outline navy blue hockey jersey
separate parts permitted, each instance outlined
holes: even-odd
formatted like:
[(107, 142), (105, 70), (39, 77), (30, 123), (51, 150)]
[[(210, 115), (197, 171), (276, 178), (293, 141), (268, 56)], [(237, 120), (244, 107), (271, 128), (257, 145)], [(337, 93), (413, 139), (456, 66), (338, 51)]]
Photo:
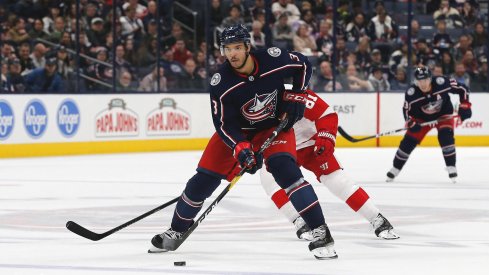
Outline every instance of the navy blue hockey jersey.
[(267, 49), (251, 53), (250, 56), (256, 64), (252, 75), (242, 75), (235, 71), (227, 61), (219, 68), (218, 72), (213, 75), (210, 82), (210, 94), (213, 122), (217, 132), (226, 144), (232, 148), (239, 142), (246, 140), (243, 130), (250, 133), (273, 127), (279, 124), (278, 119), (283, 112), (283, 103), (284, 85), (288, 79), (292, 77), (293, 90), (297, 92), (303, 91), (308, 84), (312, 73), (312, 68), (307, 58), (298, 52), (291, 52), (273, 47)]
[(424, 121), (429, 121), (436, 120), (443, 115), (449, 115), (453, 113), (453, 106), (449, 94), (450, 93), (458, 94), (461, 102), (468, 101), (469, 97), (469, 90), (465, 85), (458, 83), (455, 79), (440, 76), (438, 77), (432, 77), (431, 81), (432, 89), (429, 93), (424, 93), (414, 84), (405, 92), (405, 101), (403, 111), (404, 117), (406, 120), (410, 117)]

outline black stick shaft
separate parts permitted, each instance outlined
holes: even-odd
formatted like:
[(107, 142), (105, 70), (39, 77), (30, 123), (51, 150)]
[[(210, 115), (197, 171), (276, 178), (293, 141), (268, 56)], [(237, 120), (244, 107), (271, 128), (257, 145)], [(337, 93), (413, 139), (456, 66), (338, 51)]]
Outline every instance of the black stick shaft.
[(132, 224), (167, 207), (168, 206), (173, 204), (178, 201), (179, 197), (173, 199), (135, 218), (127, 222), (108, 231), (100, 234), (87, 229), (73, 221), (68, 221), (66, 224), (67, 229), (80, 236), (89, 239), (93, 241), (97, 241), (106, 237)]
[[(199, 225), (209, 214), (236, 183), (241, 177), (245, 172), (246, 168), (242, 168), (240, 172), (228, 185), (209, 206), (185, 233), (181, 239), (177, 240), (175, 246), (174, 250), (178, 249), (178, 248), (191, 234)], [(264, 150), (269, 147), (272, 142), (283, 129), (287, 123), (287, 118), (286, 118), (280, 122), (280, 123), (269, 138), (262, 144), (258, 153), (263, 153)]]

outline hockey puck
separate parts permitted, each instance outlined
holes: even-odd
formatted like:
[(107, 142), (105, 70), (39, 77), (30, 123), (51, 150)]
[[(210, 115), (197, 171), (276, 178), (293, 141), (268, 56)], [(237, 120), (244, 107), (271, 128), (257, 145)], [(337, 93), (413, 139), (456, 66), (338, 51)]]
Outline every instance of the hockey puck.
[(174, 261), (174, 266), (186, 266), (186, 262), (184, 261), (176, 261), (175, 263)]

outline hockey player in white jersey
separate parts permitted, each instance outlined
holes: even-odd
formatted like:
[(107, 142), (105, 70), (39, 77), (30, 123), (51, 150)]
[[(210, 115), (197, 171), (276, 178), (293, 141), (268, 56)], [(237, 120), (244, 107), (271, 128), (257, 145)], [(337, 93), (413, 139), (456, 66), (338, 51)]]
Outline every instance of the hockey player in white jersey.
[[(312, 171), (316, 176), (319, 182), (323, 183), (334, 195), (343, 201), (353, 210), (359, 214), (372, 224), (376, 236), (383, 239), (396, 239), (400, 236), (394, 231), (393, 227), (374, 204), (367, 193), (353, 182), (343, 170), (333, 153), (335, 145), (338, 122), (338, 116), (330, 106), (311, 90), (306, 90), (307, 98), (306, 109), (303, 119), (297, 122), (294, 126), (297, 148), (297, 162), (306, 169)], [(296, 228), (298, 238), (308, 240), (313, 238), (311, 231), (290, 202), (289, 197), (276, 183), (272, 175), (265, 169), (261, 169), (261, 179), (262, 185), (266, 192), (279, 209)]]

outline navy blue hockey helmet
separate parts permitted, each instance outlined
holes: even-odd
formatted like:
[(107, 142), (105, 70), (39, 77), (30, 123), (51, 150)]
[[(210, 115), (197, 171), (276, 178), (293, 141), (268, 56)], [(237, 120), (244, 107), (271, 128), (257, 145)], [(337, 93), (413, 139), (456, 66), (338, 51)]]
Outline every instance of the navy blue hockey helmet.
[(426, 67), (419, 67), (415, 69), (414, 76), (416, 80), (428, 79), (431, 78), (432, 75), (430, 69)]
[(247, 29), (244, 25), (240, 24), (238, 24), (233, 26), (225, 28), (222, 32), (220, 38), (220, 44), (221, 54), (224, 55), (224, 51), (223, 50), (224, 46), (230, 44), (239, 42), (243, 42), (246, 44), (244, 45), (249, 45), (251, 37)]

